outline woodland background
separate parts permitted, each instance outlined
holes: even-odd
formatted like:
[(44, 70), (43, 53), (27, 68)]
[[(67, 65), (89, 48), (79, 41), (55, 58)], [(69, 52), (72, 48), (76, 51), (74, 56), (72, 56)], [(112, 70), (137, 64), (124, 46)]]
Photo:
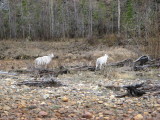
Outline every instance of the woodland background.
[(159, 57), (160, 45), (160, 0), (0, 0), (0, 39), (2, 40), (13, 39), (11, 40), (34, 41), (49, 41), (58, 41), (63, 40), (64, 42), (70, 39), (86, 39), (91, 45), (101, 43), (111, 46), (116, 45), (128, 45), (143, 46), (146, 53), (151, 55), (154, 57)]

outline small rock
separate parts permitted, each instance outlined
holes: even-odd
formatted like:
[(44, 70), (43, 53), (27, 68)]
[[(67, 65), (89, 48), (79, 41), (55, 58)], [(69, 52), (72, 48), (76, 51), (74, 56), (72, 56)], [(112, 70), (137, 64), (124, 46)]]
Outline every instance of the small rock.
[(7, 111), (11, 109), (9, 106), (5, 105), (3, 108), (3, 110)]
[(44, 94), (46, 95), (43, 95), (44, 100), (45, 99), (49, 98), (49, 94)]
[(157, 110), (160, 114), (160, 108), (157, 108)]
[(109, 105), (110, 107), (109, 103), (104, 103), (104, 105), (108, 107)]
[(113, 112), (111, 111), (106, 111), (105, 110), (104, 115), (113, 115)]
[(39, 104), (43, 105), (47, 105), (46, 104), (45, 102), (43, 102)]
[(160, 104), (154, 104), (154, 107), (160, 107)]
[(141, 114), (137, 114), (134, 118), (134, 120), (143, 120), (143, 116)]
[(25, 108), (26, 107), (26, 103), (24, 102), (20, 102), (22, 103), (18, 104), (18, 108)]
[(142, 106), (142, 104), (140, 103), (135, 104), (138, 106)]
[(148, 112), (144, 112), (145, 117), (146, 115), (150, 115), (149, 114)]
[(59, 108), (59, 113), (63, 114), (67, 112), (67, 110), (63, 108), (61, 108), (60, 110)]
[(77, 115), (73, 114), (68, 115), (71, 117), (75, 117)]
[(8, 111), (4, 111), (5, 115), (7, 115), (8, 117), (9, 113)]
[(38, 107), (34, 105), (29, 106), (26, 108), (30, 109), (34, 109)]
[(93, 116), (90, 112), (86, 112), (81, 116), (84, 118), (89, 119), (93, 117)]
[(57, 117), (61, 117), (61, 113), (56, 112), (55, 115)]
[(124, 117), (129, 117), (129, 114), (123, 114)]
[(25, 91), (30, 90), (30, 87), (29, 87), (25, 85), (23, 86), (23, 90), (27, 90)]
[(103, 114), (102, 114), (98, 116), (101, 118), (103, 118)]
[(89, 104), (85, 104), (84, 107), (86, 108), (90, 108), (92, 106)]
[(104, 120), (109, 120), (111, 118), (108, 117), (104, 117)]
[(44, 119), (38, 118), (34, 119), (37, 120), (42, 120)]
[(69, 99), (67, 97), (63, 97), (62, 100), (64, 102), (68, 102)]
[(40, 116), (44, 117), (48, 115), (48, 113), (44, 111), (40, 111), (39, 113), (39, 117)]
[(52, 118), (49, 120), (58, 120), (56, 118)]
[(12, 79), (10, 78), (6, 78), (5, 81), (12, 81)]
[(134, 110), (130, 109), (126, 112), (128, 112), (130, 114), (134, 112)]
[(153, 117), (157, 116), (157, 114), (158, 114), (155, 110), (152, 114)]
[(115, 97), (116, 96), (112, 95), (111, 94), (110, 99), (114, 99)]
[(13, 89), (17, 87), (14, 85), (9, 86)]
[(98, 101), (99, 104), (102, 104), (104, 102), (102, 101)]
[(156, 101), (158, 102), (156, 103), (160, 104), (160, 99)]
[(99, 116), (104, 114), (102, 113), (98, 113)]

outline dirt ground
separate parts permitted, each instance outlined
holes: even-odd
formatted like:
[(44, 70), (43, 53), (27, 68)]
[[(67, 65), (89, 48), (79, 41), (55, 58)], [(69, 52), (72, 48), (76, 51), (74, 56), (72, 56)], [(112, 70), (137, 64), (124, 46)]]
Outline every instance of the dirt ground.
[[(127, 58), (131, 58), (134, 59), (139, 55), (133, 50), (122, 47), (113, 47), (109, 48), (105, 46), (101, 45), (97, 46), (88, 46), (82, 42), (60, 43), (40, 43), (32, 42), (28, 43), (14, 42), (8, 41), (8, 43), (2, 41), (0, 45), (1, 45), (1, 58), (5, 58), (2, 60), (0, 60), (0, 120), (84, 120), (88, 119), (95, 120), (160, 120), (160, 94), (156, 95), (146, 94), (140, 97), (128, 97), (118, 98), (114, 97), (120, 92), (123, 92), (123, 90), (119, 91), (108, 89), (102, 86), (99, 86), (99, 84), (104, 85), (109, 85), (120, 86), (133, 84), (138, 83), (147, 82), (151, 85), (160, 84), (160, 73), (159, 69), (150, 69), (146, 71), (142, 71), (138, 72), (132, 71), (129, 67), (117, 68), (107, 68), (104, 70), (95, 72), (87, 71), (79, 71), (61, 75), (58, 76), (57, 80), (63, 84), (63, 86), (55, 87), (39, 87), (17, 86), (16, 83), (23, 81), (30, 81), (35, 80), (31, 74), (18, 74), (10, 71), (18, 70), (22, 70), (27, 69), (32, 66), (35, 57), (44, 55), (52, 52), (58, 56), (58, 58), (52, 60), (52, 62), (49, 67), (51, 69), (61, 66), (80, 65), (90, 65), (94, 66), (96, 58), (106, 53), (110, 55), (108, 62), (109, 63), (120, 61)], [(25, 59), (15, 59), (18, 55), (21, 58), (27, 58)]]

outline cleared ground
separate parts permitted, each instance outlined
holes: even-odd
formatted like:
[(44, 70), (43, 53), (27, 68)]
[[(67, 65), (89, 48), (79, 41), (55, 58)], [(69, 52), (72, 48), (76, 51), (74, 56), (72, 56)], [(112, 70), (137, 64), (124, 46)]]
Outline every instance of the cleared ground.
[[(80, 71), (62, 75), (58, 76), (57, 80), (66, 86), (54, 87), (45, 87), (47, 88), (39, 87), (17, 86), (14, 84), (23, 81), (28, 80), (33, 81), (31, 80), (35, 79), (28, 74), (12, 74), (0, 73), (0, 119), (5, 120), (18, 120), (16, 119), (23, 120), (83, 120), (87, 119), (98, 120), (131, 120), (133, 119), (138, 120), (142, 119), (147, 120), (156, 120), (160, 119), (160, 96), (147, 95), (147, 94), (141, 97), (130, 97), (118, 98), (114, 97), (119, 93), (119, 91), (111, 90), (107, 89), (102, 86), (98, 86), (99, 84), (104, 85), (113, 85), (117, 86), (126, 85), (137, 83), (148, 82), (152, 85), (160, 82), (159, 71), (158, 69), (152, 69), (147, 71), (137, 72), (131, 71), (130, 67), (125, 67), (121, 68), (106, 68), (106, 70), (102, 71), (93, 72), (89, 71)], [(96, 58), (104, 54), (104, 53), (108, 53), (110, 57), (108, 63), (116, 62), (128, 58), (136, 58), (138, 55), (131, 49), (120, 47), (115, 47), (109, 48), (105, 46), (101, 45), (97, 46), (89, 46), (83, 42), (59, 43), (39, 43), (33, 42), (24, 44), (28, 46), (25, 50), (22, 50), (23, 46), (19, 46), (21, 42), (12, 42), (11, 47), (6, 50), (5, 59), (0, 61), (0, 70), (8, 71), (12, 70), (21, 69), (25, 69), (32, 65), (35, 56), (39, 53), (43, 55), (53, 52), (59, 57), (53, 60), (49, 67), (51, 69), (57, 67), (61, 65), (67, 66), (72, 65), (95, 65)], [(22, 51), (24, 56), (28, 55), (33, 57), (24, 60), (12, 60), (14, 55), (22, 55)], [(10, 51), (16, 50), (21, 49), (19, 54), (16, 51), (15, 53), (7, 54)], [(32, 47), (39, 52), (34, 53), (35, 51), (31, 52)], [(43, 44), (45, 48), (40, 48)], [(48, 45), (52, 45), (47, 49)], [(27, 55), (27, 51), (29, 51)]]

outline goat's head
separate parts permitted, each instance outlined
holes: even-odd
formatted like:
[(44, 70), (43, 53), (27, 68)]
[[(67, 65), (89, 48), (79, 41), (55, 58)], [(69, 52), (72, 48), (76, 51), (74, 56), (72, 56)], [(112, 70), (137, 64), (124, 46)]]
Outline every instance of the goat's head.
[(105, 55), (108, 59), (109, 56), (106, 54)]
[(49, 55), (52, 59), (54, 56), (53, 52), (52, 54), (49, 54)]

